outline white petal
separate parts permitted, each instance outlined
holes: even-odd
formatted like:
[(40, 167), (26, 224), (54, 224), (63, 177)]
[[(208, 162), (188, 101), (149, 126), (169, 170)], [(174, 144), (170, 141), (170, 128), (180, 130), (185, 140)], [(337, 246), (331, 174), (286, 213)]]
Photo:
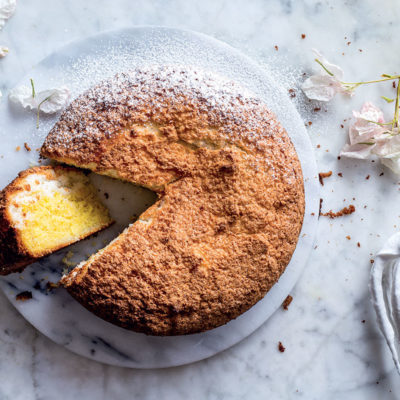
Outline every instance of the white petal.
[(400, 155), (390, 158), (383, 158), (381, 159), (381, 163), (390, 169), (396, 174), (400, 175)]
[(382, 135), (382, 136), (378, 138), (376, 146), (374, 149), (373, 153), (382, 158), (390, 158), (397, 157), (400, 153), (400, 139), (399, 135), (393, 136), (386, 135)]
[(334, 77), (327, 75), (314, 75), (309, 78), (303, 83), (301, 88), (305, 94), (309, 99), (323, 101), (328, 101), (332, 99), (335, 95), (337, 93), (341, 91), (341, 85), (339, 81)]
[(8, 47), (4, 46), (0, 46), (0, 58), (2, 58), (6, 56), (9, 52), (9, 51)]
[(344, 75), (344, 73), (342, 69), (338, 66), (329, 62), (318, 50), (314, 49), (312, 49), (316, 57), (338, 80), (342, 80)]
[(64, 86), (47, 90), (36, 92), (35, 97), (32, 96), (32, 88), (24, 85), (23, 85), (11, 90), (9, 94), (9, 100), (14, 103), (20, 105), (25, 108), (32, 109), (30, 110), (36, 109), (40, 106), (40, 110), (45, 113), (54, 113), (64, 108), (68, 103), (70, 95), (69, 89)]
[(384, 123), (383, 112), (378, 108), (371, 103), (367, 102), (362, 107), (360, 111), (353, 111), (353, 122), (349, 128), (349, 132), (350, 144), (354, 144), (362, 142), (368, 142), (372, 139), (380, 138), (383, 133), (386, 129), (382, 126), (373, 122)]
[(354, 144), (352, 145), (346, 144), (340, 153), (340, 156), (351, 158), (360, 159), (367, 159), (371, 154), (375, 146), (376, 145)]
[(16, 7), (16, 0), (0, 0), (0, 30), (1, 30), (7, 20), (12, 16), (15, 11)]

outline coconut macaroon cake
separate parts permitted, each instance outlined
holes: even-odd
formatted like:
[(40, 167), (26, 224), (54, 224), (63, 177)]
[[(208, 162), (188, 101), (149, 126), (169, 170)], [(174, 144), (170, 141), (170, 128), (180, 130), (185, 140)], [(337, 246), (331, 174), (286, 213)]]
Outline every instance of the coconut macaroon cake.
[(120, 74), (93, 87), (73, 101), (50, 132), (41, 150), (43, 156), (152, 189), (160, 198), (115, 240), (62, 278), (61, 282), (75, 299), (99, 317), (124, 328), (153, 335), (176, 335), (200, 332), (217, 327), (237, 317), (259, 301), (278, 280), (288, 264), (296, 246), (304, 215), (304, 195), (302, 171), (296, 152), (286, 132), (263, 102), (238, 85), (216, 75), (185, 67), (161, 67), (155, 66)]
[(83, 172), (71, 167), (53, 166), (42, 166), (29, 169), (20, 173), (16, 179), (0, 192), (0, 274), (6, 274), (22, 270), (26, 266), (34, 261), (59, 249), (82, 239), (96, 232), (109, 226), (112, 222), (107, 209), (99, 200), (96, 190)]

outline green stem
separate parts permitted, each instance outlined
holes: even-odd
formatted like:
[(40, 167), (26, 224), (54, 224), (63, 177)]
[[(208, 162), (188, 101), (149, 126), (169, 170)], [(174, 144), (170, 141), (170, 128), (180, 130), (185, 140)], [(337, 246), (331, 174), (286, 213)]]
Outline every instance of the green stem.
[(316, 58), (315, 61), (327, 72), (330, 76), (334, 76), (334, 74), (326, 68), (320, 60)]
[(30, 81), (32, 89), (32, 98), (36, 97), (35, 96), (35, 90), (34, 83), (32, 78), (30, 78)]
[(398, 79), (400, 78), (400, 75), (396, 75), (396, 76), (385, 78), (377, 80), (366, 81), (360, 82), (341, 82), (342, 84), (347, 85), (355, 85), (359, 86), (359, 85), (375, 83), (391, 80)]
[(396, 126), (397, 127), (398, 127), (398, 123), (399, 107), (400, 88), (400, 78), (398, 78), (397, 87), (396, 97), (395, 106), (395, 111), (392, 126), (392, 132)]
[(47, 98), (46, 98), (40, 102), (37, 108), (37, 119), (36, 128), (39, 129), (40, 110), (41, 105), (45, 102), (49, 100), (52, 96), (54, 94), (49, 95)]

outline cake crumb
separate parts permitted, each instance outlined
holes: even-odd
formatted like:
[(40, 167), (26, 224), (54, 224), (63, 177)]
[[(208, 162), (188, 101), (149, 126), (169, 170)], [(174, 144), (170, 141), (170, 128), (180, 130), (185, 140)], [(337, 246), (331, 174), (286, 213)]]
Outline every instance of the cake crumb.
[(295, 89), (291, 88), (287, 91), (289, 92), (289, 96), (292, 98), (295, 98), (296, 96), (296, 94)]
[(346, 238), (347, 240), (351, 240), (351, 236), (347, 235)]
[(343, 177), (343, 175), (340, 171), (337, 175), (340, 177)]
[(319, 181), (322, 186), (324, 186), (324, 180), (322, 179), (330, 177), (332, 175), (332, 171), (327, 171), (329, 172), (320, 172), (319, 175)]
[(282, 342), (279, 341), (278, 345), (278, 349), (282, 354), (285, 350), (285, 348), (282, 343)]
[(31, 149), (26, 141), (25, 143), (24, 141), (24, 147), (29, 153), (31, 150)]
[(374, 260), (372, 259), (370, 259), (370, 263), (373, 264), (374, 262)]
[(284, 310), (288, 310), (288, 308), (291, 303), (293, 299), (294, 298), (290, 295), (288, 295), (282, 304), (282, 306)]
[(357, 242), (357, 247), (361, 247), (360, 242)]
[(274, 46), (274, 47), (277, 52), (279, 49), (277, 45)]
[(371, 175), (367, 175), (365, 179), (368, 180), (369, 180), (370, 176)]
[(332, 219), (346, 215), (347, 215), (351, 214), (355, 212), (355, 206), (353, 205), (349, 205), (348, 207), (344, 207), (344, 208), (337, 212), (333, 212), (331, 209), (329, 212), (324, 213), (320, 213), (320, 215), (325, 216), (326, 216)]
[(59, 283), (56, 283), (48, 281), (46, 284), (46, 289), (49, 291), (53, 290), (51, 289), (55, 289), (61, 286), (60, 285)]
[(16, 300), (20, 301), (24, 301), (32, 299), (32, 292), (30, 291), (23, 291), (16, 295)]
[(301, 38), (304, 39), (306, 38), (306, 35), (305, 34), (301, 34)]
[(61, 262), (67, 267), (70, 267), (75, 265), (76, 263), (70, 261), (71, 257), (75, 254), (71, 251), (68, 251), (64, 258), (63, 258)]
[(321, 107), (315, 107), (314, 110), (314, 112), (317, 112), (321, 110)]
[(21, 147), (19, 146), (18, 145), (15, 149), (17, 152), (20, 151)]

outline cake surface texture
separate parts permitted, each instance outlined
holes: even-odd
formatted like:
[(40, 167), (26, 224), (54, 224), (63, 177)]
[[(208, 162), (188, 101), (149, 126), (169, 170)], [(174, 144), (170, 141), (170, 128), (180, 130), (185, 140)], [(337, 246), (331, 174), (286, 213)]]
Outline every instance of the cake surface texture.
[(86, 176), (80, 171), (75, 168), (58, 166), (42, 166), (28, 169), (20, 173), (16, 179), (0, 192), (0, 274), (6, 274), (19, 271), (32, 262), (61, 248), (78, 241), (96, 232), (109, 226), (112, 222), (107, 210), (98, 199), (96, 191)]
[(304, 193), (301, 167), (295, 150), (285, 130), (263, 103), (238, 85), (217, 75), (178, 66), (161, 67), (155, 66), (119, 74), (93, 87), (73, 101), (50, 132), (41, 150), (42, 156), (149, 188), (158, 194), (158, 201), (147, 210), (115, 240), (63, 277), (61, 282), (79, 302), (101, 318), (127, 329), (154, 335), (174, 335), (196, 333), (217, 327), (237, 317), (259, 301), (278, 280), (288, 264), (295, 249), (302, 224), (304, 211)]

